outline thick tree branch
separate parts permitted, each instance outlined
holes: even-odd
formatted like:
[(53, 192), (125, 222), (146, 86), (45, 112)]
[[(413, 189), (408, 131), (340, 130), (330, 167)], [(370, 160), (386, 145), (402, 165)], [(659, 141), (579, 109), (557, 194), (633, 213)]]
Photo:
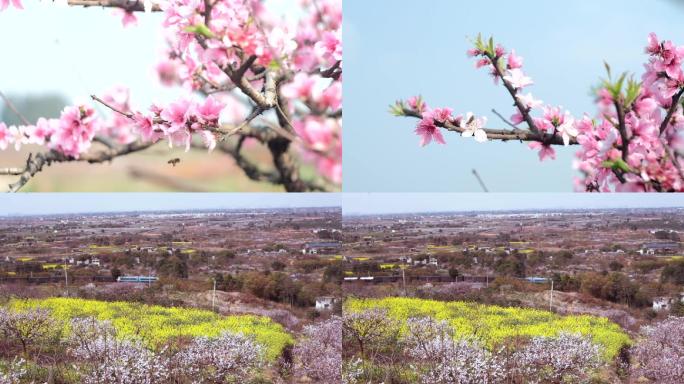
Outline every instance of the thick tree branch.
[(26, 164), (22, 171), (19, 175), (20, 177), (18, 181), (9, 185), (9, 192), (16, 192), (22, 188), (28, 181), (45, 167), (55, 163), (79, 161), (87, 162), (92, 164), (97, 163), (102, 163), (113, 160), (114, 158), (141, 151), (146, 149), (153, 145), (153, 143), (144, 143), (137, 142), (114, 148), (110, 148), (89, 152), (84, 154), (78, 158), (74, 158), (63, 154), (54, 150), (36, 155), (30, 154), (27, 159)]
[(627, 163), (629, 152), (629, 139), (627, 135), (627, 129), (625, 121), (625, 111), (622, 102), (615, 100), (614, 103), (618, 120), (617, 128), (621, 138), (622, 144), (621, 146), (622, 158)]
[(24, 171), (24, 169), (20, 168), (0, 168), (0, 175), (9, 175), (16, 176), (21, 175)]
[[(283, 184), (283, 179), (280, 173), (277, 171), (262, 170), (259, 166), (241, 154), (242, 147), (245, 140), (251, 137), (265, 144), (274, 140), (280, 140), (283, 139), (269, 129), (265, 128), (260, 129), (256, 128), (250, 128), (243, 134), (239, 136), (237, 144), (233, 145), (229, 143), (223, 142), (218, 144), (217, 149), (231, 156), (249, 179), (260, 182), (267, 182), (278, 185)], [(304, 189), (297, 192), (316, 191), (324, 192), (330, 189), (324, 185), (310, 180), (301, 180)]]

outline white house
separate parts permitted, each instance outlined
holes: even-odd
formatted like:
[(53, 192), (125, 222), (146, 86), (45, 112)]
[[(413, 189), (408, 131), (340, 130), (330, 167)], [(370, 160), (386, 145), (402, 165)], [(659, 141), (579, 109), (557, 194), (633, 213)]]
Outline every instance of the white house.
[(328, 296), (322, 296), (324, 297), (320, 297), (316, 298), (315, 308), (320, 311), (324, 311), (331, 310), (338, 301), (339, 299), (334, 297)]
[[(673, 298), (674, 297), (658, 297), (654, 298), (652, 308), (654, 311), (658, 311), (669, 310), (672, 304), (674, 304), (677, 299), (677, 297)], [(678, 296), (678, 298), (681, 303), (684, 303), (684, 292)]]
[(672, 300), (672, 298), (668, 297), (656, 297), (658, 298), (654, 298), (652, 307), (654, 311), (656, 311), (669, 310)]

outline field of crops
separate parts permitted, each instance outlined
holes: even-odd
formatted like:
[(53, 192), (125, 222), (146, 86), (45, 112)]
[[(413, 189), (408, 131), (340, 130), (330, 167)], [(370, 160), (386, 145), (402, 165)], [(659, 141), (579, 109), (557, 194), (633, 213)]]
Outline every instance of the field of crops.
[(486, 345), (491, 348), (514, 337), (555, 336), (562, 332), (579, 333), (590, 336), (596, 343), (602, 347), (604, 356), (608, 359), (615, 357), (622, 346), (631, 343), (629, 336), (616, 324), (607, 319), (588, 315), (570, 316), (563, 316), (547, 311), (526, 308), (504, 307), (465, 302), (445, 302), (408, 298), (363, 299), (350, 298), (345, 302), (344, 311), (357, 312), (373, 308), (382, 308), (387, 310), (390, 317), (402, 321), (415, 317), (431, 317), (437, 320), (445, 320), (454, 327), (456, 334), (466, 337), (477, 337)]
[(254, 340), (266, 347), (268, 359), (275, 359), (286, 346), (293, 343), (293, 339), (280, 324), (274, 322), (268, 317), (247, 315), (231, 316), (222, 316), (210, 311), (190, 308), (165, 307), (126, 302), (109, 302), (70, 298), (50, 298), (46, 299), (13, 300), (8, 303), (8, 307), (16, 311), (38, 307), (50, 310), (55, 318), (65, 320), (82, 317), (93, 317), (97, 319), (110, 321), (123, 337), (139, 337), (152, 346), (158, 345), (177, 337), (196, 337), (200, 336), (215, 337), (224, 331), (253, 336)]

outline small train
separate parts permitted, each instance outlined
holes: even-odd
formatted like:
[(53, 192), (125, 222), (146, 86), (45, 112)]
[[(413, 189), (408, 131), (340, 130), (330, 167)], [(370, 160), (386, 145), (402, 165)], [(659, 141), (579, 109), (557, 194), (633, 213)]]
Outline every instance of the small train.
[(158, 278), (155, 276), (119, 276), (116, 281), (118, 282), (133, 283), (150, 283), (158, 281)]

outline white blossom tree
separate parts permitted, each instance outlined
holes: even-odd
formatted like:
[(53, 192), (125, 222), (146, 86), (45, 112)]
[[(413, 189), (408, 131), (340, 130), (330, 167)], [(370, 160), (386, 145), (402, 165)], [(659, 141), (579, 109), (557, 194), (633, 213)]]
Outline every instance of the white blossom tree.
[(191, 344), (181, 350), (174, 358), (174, 366), (177, 371), (175, 375), (178, 378), (194, 384), (211, 383), (240, 382), (257, 370), (263, 368), (265, 364), (264, 356), (265, 352), (264, 348), (247, 336), (225, 332), (216, 338), (199, 337), (194, 339)]
[(428, 317), (408, 319), (408, 330), (405, 339), (408, 355), (425, 365), (426, 369), (421, 376), (421, 383), (450, 384), (483, 383), (483, 384), (504, 382), (506, 375), (504, 362), (498, 355), (487, 350), (476, 340), (455, 339), (453, 328), (444, 321), (437, 321)]
[(513, 358), (515, 371), (529, 383), (568, 382), (581, 382), (586, 379), (598, 368), (602, 365), (600, 347), (588, 337), (580, 334), (561, 333), (560, 335), (552, 337), (535, 337), (525, 346), (514, 353)]
[(167, 383), (169, 379), (169, 364), (166, 358), (149, 350), (139, 340), (129, 340), (118, 338), (116, 330), (109, 322), (101, 322), (92, 318), (72, 319), (71, 330), (68, 342), (70, 346), (68, 353), (82, 364), (77, 364), (77, 369), (81, 375), (80, 380), (86, 384), (146, 384)]
[(15, 357), (12, 362), (7, 365), (3, 372), (0, 368), (0, 384), (19, 384), (22, 378), (26, 375), (27, 371), (26, 366), (26, 361), (22, 358)]
[(24, 357), (29, 357), (30, 348), (34, 346), (39, 346), (44, 345), (51, 339), (58, 338), (60, 326), (58, 322), (53, 319), (49, 311), (41, 308), (29, 309), (21, 311), (16, 311), (3, 308), (0, 308), (0, 333), (8, 340), (16, 340), (21, 346)]
[(633, 374), (638, 377), (646, 378), (655, 383), (672, 384), (681, 383), (684, 379), (684, 318), (677, 318), (673, 317), (653, 326), (642, 328), (643, 339), (637, 343), (632, 352), (636, 363), (633, 367)]
[(314, 380), (318, 383), (327, 384), (336, 384), (340, 382), (342, 365), (342, 320), (339, 316), (335, 316), (323, 322), (317, 324), (306, 326), (303, 332), (304, 339), (296, 346), (294, 352), (306, 376)]

